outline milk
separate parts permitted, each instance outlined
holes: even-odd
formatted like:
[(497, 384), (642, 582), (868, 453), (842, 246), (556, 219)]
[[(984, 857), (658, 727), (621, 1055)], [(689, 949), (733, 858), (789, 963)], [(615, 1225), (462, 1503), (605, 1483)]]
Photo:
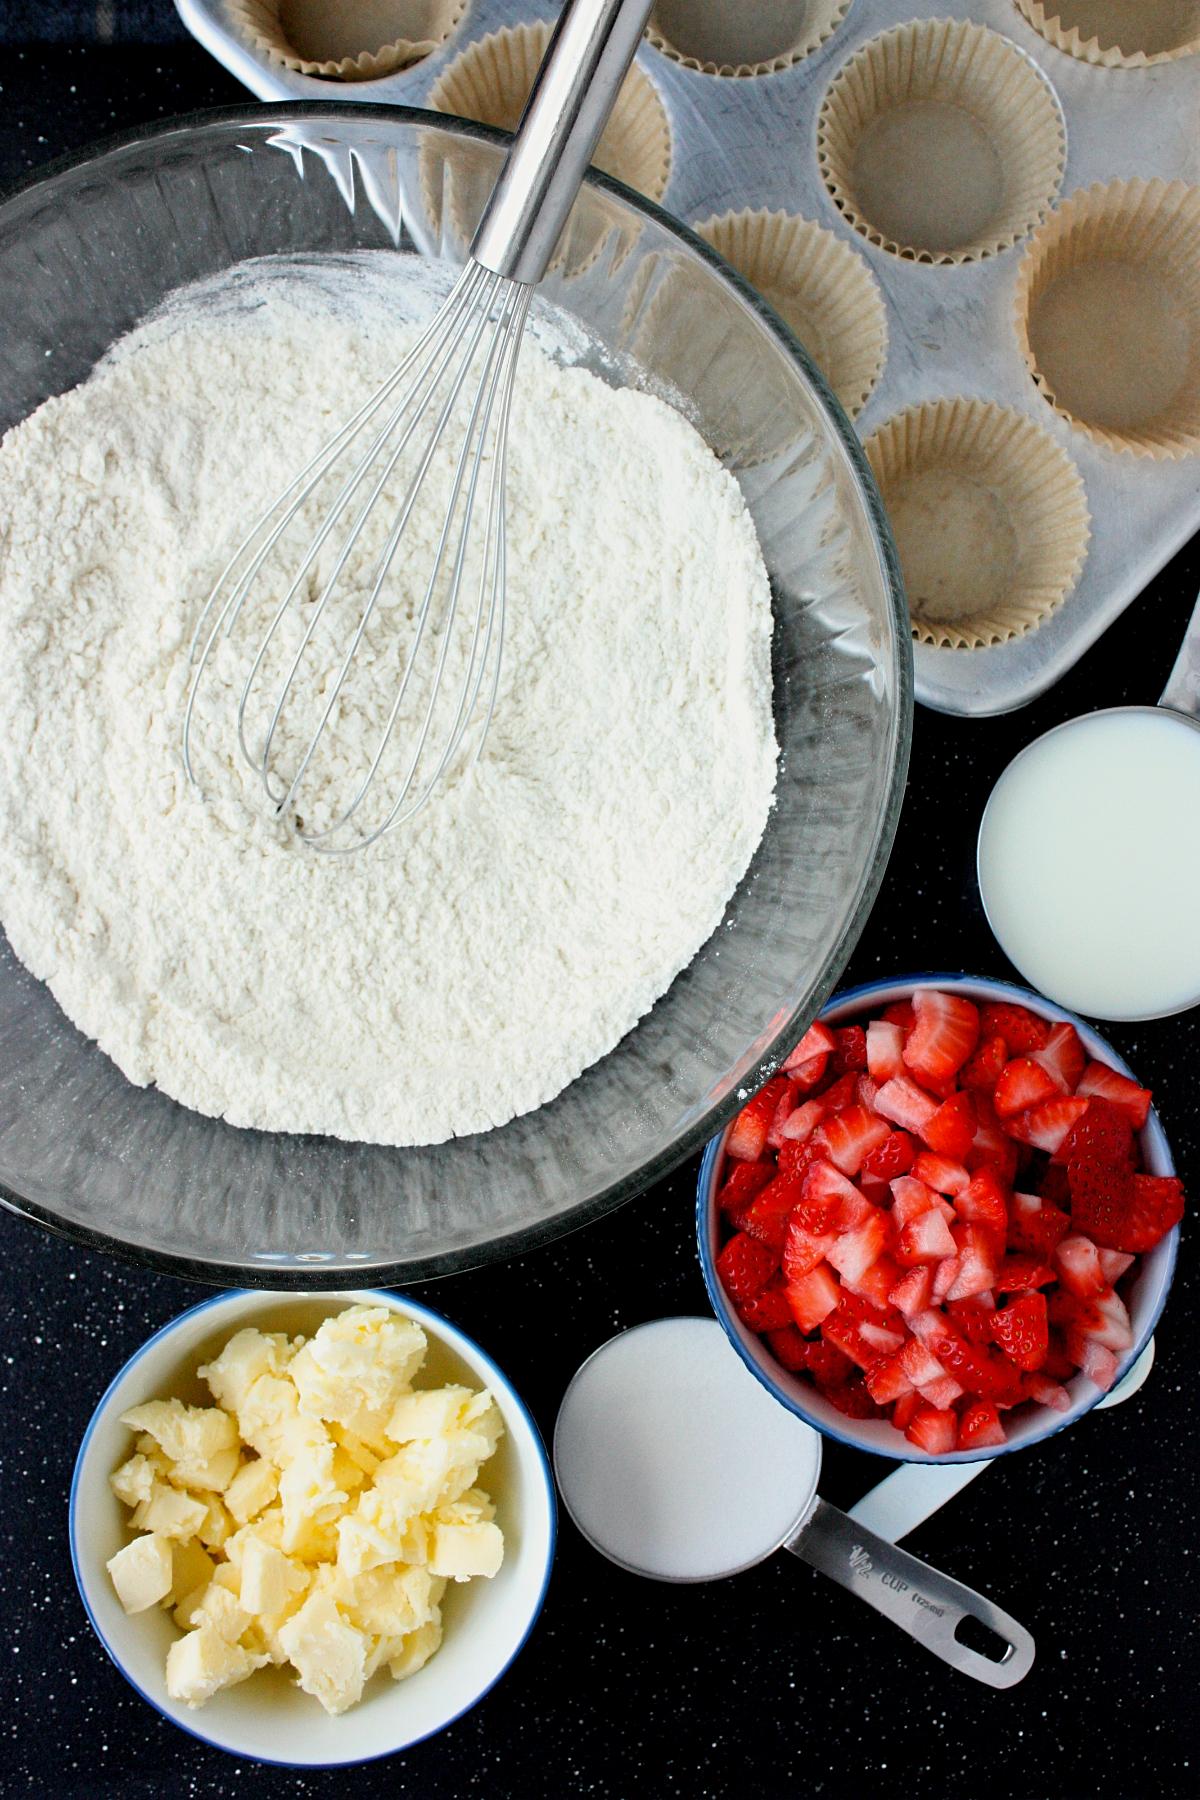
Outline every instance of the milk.
[(1070, 1010), (1107, 1020), (1151, 1019), (1200, 1003), (1200, 727), (1166, 708), (1130, 707), (1083, 715), (1037, 739), (1011, 763), (994, 788), (981, 823), (978, 848), (979, 883), (987, 918), (1004, 951), (1033, 987)]
[(580, 1530), (602, 1553), (634, 1572), (676, 1582), (710, 1579), (747, 1567), (773, 1552), (799, 1521), (815, 1491), (821, 1456), (819, 1434), (777, 1402), (746, 1368), (714, 1319), (674, 1318), (637, 1327), (607, 1342), (578, 1372), (561, 1406), (554, 1439), (555, 1472), (568, 1510)]

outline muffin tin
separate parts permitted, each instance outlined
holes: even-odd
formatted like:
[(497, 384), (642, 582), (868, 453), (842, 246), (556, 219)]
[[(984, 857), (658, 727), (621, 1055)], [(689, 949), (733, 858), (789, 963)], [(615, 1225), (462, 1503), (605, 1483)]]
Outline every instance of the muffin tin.
[[(789, 292), (789, 262), (806, 221), (821, 231), (822, 261), (845, 249), (857, 321), (847, 377), (834, 379), (864, 441), (878, 452), (899, 434), (906, 411), (937, 412), (936, 402), (986, 403), (959, 413), (1008, 443), (1006, 485), (992, 493), (976, 467), (919, 476), (930, 491), (908, 506), (920, 540), (922, 506), (941, 522), (957, 491), (971, 500), (955, 536), (966, 541), (985, 518), (994, 579), (978, 583), (989, 604), (964, 622), (943, 590), (919, 620), (915, 657), (917, 698), (962, 716), (1001, 713), (1031, 701), (1064, 673), (1200, 525), (1200, 474), (1190, 411), (1163, 434), (1112, 431), (1104, 378), (1094, 382), (1077, 344), (1112, 301), (1086, 295), (1072, 325), (1070, 284), (1064, 291), (1073, 356), (1046, 367), (1046, 268), (1055, 273), (1068, 235), (1061, 212), (1037, 226), (1055, 202), (1092, 189), (1075, 211), (1173, 214), (1180, 218), (1156, 267), (1165, 273), (1161, 356), (1138, 358), (1130, 376), (1152, 393), (1190, 360), (1200, 385), (1200, 334), (1188, 257), (1200, 268), (1200, 194), (1200, 60), (1189, 40), (1164, 51), (1157, 11), (1154, 42), (1123, 57), (1083, 32), (1108, 17), (1102, 0), (1062, 0), (1062, 27), (1038, 0), (950, 0), (919, 15), (909, 0), (763, 0), (752, 11), (706, 0), (659, 0), (633, 78), (651, 84), (669, 130), (669, 169), (645, 190), (723, 250), (805, 337), (804, 296)], [(555, 8), (526, 0), (473, 0), (444, 44), (412, 65), (375, 79), (335, 81), (300, 74), (238, 31), (223, 0), (176, 0), (185, 24), (260, 98), (332, 98), (424, 106), (456, 88), (455, 62), (488, 38), (553, 16)], [(383, 149), (352, 145), (366, 196), (396, 232), (399, 206), (418, 241), (429, 236), (427, 195), (398, 188)], [(957, 189), (957, 205), (930, 207), (914, 182), (895, 178), (908, 156)], [(323, 156), (349, 200), (354, 190), (350, 146), (303, 142)], [(1013, 478), (1025, 447), (1046, 465), (1054, 493), (1038, 496)], [(1021, 605), (1013, 612), (993, 603), (1008, 566), (1021, 569)], [(1041, 306), (1028, 330), (1017, 321), (1020, 295)], [(1055, 549), (1051, 570), (1029, 564), (1043, 539)], [(1120, 350), (1110, 345), (1091, 363), (1105, 373)], [(1158, 329), (1152, 296), (1143, 328)], [(1083, 422), (1071, 406), (1100, 409)], [(431, 0), (409, 0), (423, 18)]]

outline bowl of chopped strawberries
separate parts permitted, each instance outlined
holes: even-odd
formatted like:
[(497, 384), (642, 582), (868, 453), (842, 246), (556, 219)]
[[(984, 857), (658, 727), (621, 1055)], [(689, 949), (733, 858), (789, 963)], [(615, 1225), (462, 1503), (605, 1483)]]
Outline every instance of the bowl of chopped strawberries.
[(776, 1074), (707, 1148), (699, 1179), (697, 1221), (702, 1268), (715, 1312), (745, 1362), (783, 1404), (827, 1435), (900, 1461), (972, 1460), (1026, 1447), (1082, 1417), (1131, 1367), (1155, 1330), (1172, 1278), (1185, 1195), (1151, 1097), (1109, 1045), (1083, 1022), (1025, 989), (974, 978), (933, 976), (873, 984), (836, 996)]

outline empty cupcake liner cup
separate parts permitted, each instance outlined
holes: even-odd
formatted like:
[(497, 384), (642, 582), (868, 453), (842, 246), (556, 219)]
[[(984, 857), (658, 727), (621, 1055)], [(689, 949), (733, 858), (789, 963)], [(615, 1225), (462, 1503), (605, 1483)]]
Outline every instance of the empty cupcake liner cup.
[[(464, 117), (505, 131), (515, 131), (550, 38), (551, 26), (543, 21), (500, 29), (471, 45), (448, 66), (431, 89), (427, 104), (437, 112)], [(630, 69), (593, 158), (594, 166), (655, 201), (663, 199), (671, 173), (671, 134), (665, 108), (652, 81), (635, 62)], [(494, 168), (452, 177), (449, 184), (449, 225), (462, 246), (469, 242), (495, 180)], [(597, 255), (605, 233), (587, 226), (577, 208), (564, 233), (550, 268), (578, 275)], [(426, 150), (421, 158), (421, 183), (426, 212), (436, 227), (442, 224), (443, 167), (440, 158)]]
[(755, 77), (779, 72), (795, 65), (828, 40), (848, 11), (850, 0), (756, 0), (755, 6), (731, 6), (721, 0), (659, 0), (652, 12), (646, 34), (651, 45), (675, 62), (708, 75), (727, 77)]
[(465, 11), (465, 0), (335, 0), (226, 0), (229, 16), (244, 37), (276, 62), (303, 75), (341, 81), (369, 81), (408, 67), (434, 52), (447, 40)]
[(1019, 267), (1016, 292), (1016, 329), (1021, 352), (1038, 387), (1059, 415), (1102, 447), (1158, 460), (1182, 457), (1200, 449), (1200, 186), (1136, 179), (1095, 185), (1062, 203), (1032, 237)]
[(1059, 192), (1065, 161), (1065, 130), (1059, 104), (1046, 78), (1029, 57), (996, 31), (966, 21), (927, 19), (899, 26), (866, 43), (841, 69), (829, 88), (818, 121), (818, 157), (826, 188), (846, 220), (872, 243), (907, 260), (952, 264), (979, 260), (1011, 246), (1040, 220)]
[(1200, 50), (1200, 0), (1107, 0), (1061, 0), (1045, 5), (1042, 0), (1016, 0), (1021, 12), (1046, 41), (1078, 60), (1108, 69), (1135, 69), (1176, 60)]
[(986, 647), (1022, 635), (1047, 618), (1073, 588), (1085, 560), (1090, 533), (1084, 483), (1063, 448), (1028, 416), (983, 400), (959, 397), (909, 407), (882, 426), (864, 445), (897, 541), (915, 638), (936, 646), (959, 649)]
[(812, 357), (850, 418), (858, 416), (882, 374), (887, 349), (886, 311), (877, 282), (861, 256), (829, 230), (801, 217), (763, 209), (729, 213), (700, 222), (695, 228), (774, 308)]

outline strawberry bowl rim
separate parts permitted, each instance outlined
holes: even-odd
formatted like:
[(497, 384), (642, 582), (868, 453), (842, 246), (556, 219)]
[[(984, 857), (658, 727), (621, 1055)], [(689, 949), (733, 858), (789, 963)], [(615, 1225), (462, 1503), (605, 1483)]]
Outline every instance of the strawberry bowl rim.
[[(697, 1186), (696, 1221), (698, 1250), (705, 1286), (716, 1317), (742, 1361), (782, 1405), (831, 1439), (892, 1461), (943, 1464), (984, 1461), (1029, 1448), (1071, 1426), (1105, 1398), (1105, 1392), (1080, 1373), (1064, 1383), (1073, 1400), (1070, 1411), (1062, 1414), (1046, 1406), (1021, 1415), (1015, 1435), (1004, 1445), (933, 1455), (918, 1448), (885, 1420), (852, 1421), (832, 1406), (806, 1378), (789, 1373), (775, 1360), (761, 1338), (741, 1323), (729, 1302), (716, 1271), (718, 1224), (716, 1200), (731, 1123), (705, 1146)], [(1091, 1057), (1105, 1061), (1132, 1080), (1138, 1078), (1107, 1040), (1086, 1021), (1029, 989), (991, 978), (931, 972), (879, 980), (837, 992), (818, 1016), (832, 1026), (862, 1015), (867, 1009), (909, 998), (917, 987), (933, 987), (984, 1003), (1009, 1001), (1023, 1005), (1047, 1021), (1072, 1023)], [(1128, 1374), (1148, 1343), (1162, 1315), (1174, 1275), (1179, 1239), (1178, 1224), (1149, 1252), (1143, 1254), (1131, 1306), (1134, 1342), (1121, 1356), (1113, 1389)], [(1170, 1146), (1154, 1106), (1138, 1136), (1147, 1169), (1154, 1175), (1170, 1176), (1176, 1173)]]

